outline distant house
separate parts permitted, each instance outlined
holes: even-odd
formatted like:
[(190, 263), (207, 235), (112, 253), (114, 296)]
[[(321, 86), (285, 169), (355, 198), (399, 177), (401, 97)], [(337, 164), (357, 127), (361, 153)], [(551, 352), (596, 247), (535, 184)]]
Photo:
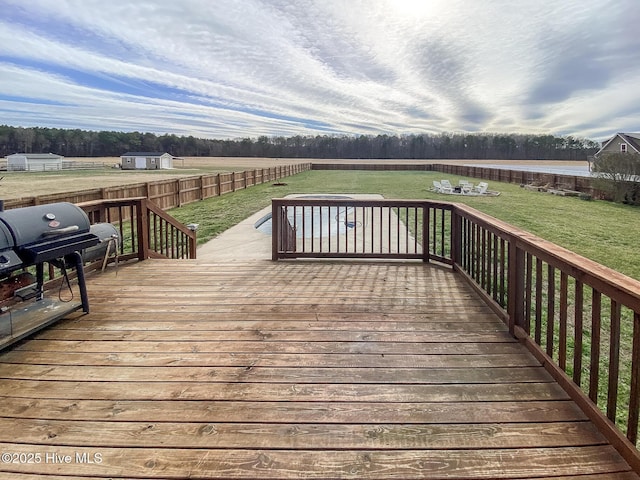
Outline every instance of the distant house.
[(40, 171), (61, 170), (62, 166), (63, 156), (50, 153), (45, 154), (23, 153), (16, 153), (6, 157), (8, 171)]
[(604, 153), (640, 153), (640, 133), (616, 133), (613, 137), (603, 142), (602, 147), (595, 155), (597, 157)]
[(121, 156), (121, 168), (126, 170), (139, 169), (147, 170), (164, 169), (168, 169), (173, 168), (173, 157), (170, 153), (156, 152), (127, 152)]

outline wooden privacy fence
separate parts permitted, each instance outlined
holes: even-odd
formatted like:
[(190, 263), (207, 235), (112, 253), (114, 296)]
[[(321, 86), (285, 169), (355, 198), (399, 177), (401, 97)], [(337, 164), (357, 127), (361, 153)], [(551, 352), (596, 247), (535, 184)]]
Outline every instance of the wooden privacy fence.
[[(638, 464), (637, 451), (634, 446), (637, 440), (640, 403), (640, 282), (462, 204), (421, 200), (333, 200), (273, 199), (273, 259), (304, 257), (337, 258), (412, 258), (424, 261), (435, 260), (451, 265), (467, 279), (509, 327), (510, 331), (521, 339), (574, 398), (608, 434), (610, 441), (625, 451)], [(629, 441), (613, 426), (614, 422), (624, 430)], [(292, 234), (297, 241), (286, 241), (283, 236)]]
[(379, 171), (430, 171), (434, 169), (432, 164), (414, 164), (402, 162), (392, 163), (371, 163), (366, 161), (356, 162), (351, 161), (344, 163), (312, 163), (312, 170), (356, 170)]
[(594, 198), (607, 198), (607, 193), (593, 187), (592, 177), (564, 175), (541, 172), (533, 172), (521, 170), (516, 170), (492, 168), (478, 166), (439, 164), (434, 164), (432, 170), (448, 174), (459, 176), (477, 178), (489, 181), (494, 181), (524, 185), (549, 185), (553, 187), (559, 187), (583, 193), (590, 195)]
[(184, 205), (190, 203), (268, 182), (273, 181), (312, 169), (310, 164), (295, 164), (261, 169), (177, 178), (112, 187), (89, 189), (73, 192), (68, 192), (4, 200), (4, 208), (8, 209), (60, 202), (80, 203), (89, 201), (144, 197), (151, 200), (164, 210)]
[(562, 175), (540, 172), (482, 167), (478, 166), (447, 164), (416, 164), (401, 162), (393, 163), (389, 162), (381, 163), (373, 163), (364, 161), (358, 162), (351, 161), (346, 163), (325, 163), (312, 165), (312, 170), (358, 170), (381, 171), (436, 171), (445, 174), (482, 179), (488, 181), (495, 181), (527, 185), (529, 184), (544, 185), (576, 191), (591, 195), (593, 198), (608, 199), (607, 193), (593, 187), (592, 178), (583, 176)]

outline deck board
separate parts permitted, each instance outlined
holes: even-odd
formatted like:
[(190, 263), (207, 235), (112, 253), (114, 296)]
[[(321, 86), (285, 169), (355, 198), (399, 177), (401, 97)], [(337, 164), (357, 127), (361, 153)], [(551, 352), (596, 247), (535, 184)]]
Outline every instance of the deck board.
[(462, 280), (448, 269), (414, 263), (260, 262), (256, 264), (216, 264), (199, 261), (162, 261), (155, 259), (89, 278), (90, 315), (75, 314), (0, 354), (0, 452), (40, 454), (40, 463), (0, 463), (0, 478), (212, 478), (344, 478), (365, 479), (564, 478), (628, 480), (639, 478), (529, 352), (508, 334), (506, 327)]

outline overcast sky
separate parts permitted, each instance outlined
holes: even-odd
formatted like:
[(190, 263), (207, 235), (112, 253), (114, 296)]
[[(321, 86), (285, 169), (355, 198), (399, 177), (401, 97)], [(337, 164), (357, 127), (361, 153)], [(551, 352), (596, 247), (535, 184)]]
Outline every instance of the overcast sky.
[(640, 0), (91, 0), (0, 0), (0, 124), (164, 133), (212, 138), (229, 138), (304, 134), (394, 134), (456, 132), (510, 132), (572, 135), (599, 140), (617, 131), (640, 132)]

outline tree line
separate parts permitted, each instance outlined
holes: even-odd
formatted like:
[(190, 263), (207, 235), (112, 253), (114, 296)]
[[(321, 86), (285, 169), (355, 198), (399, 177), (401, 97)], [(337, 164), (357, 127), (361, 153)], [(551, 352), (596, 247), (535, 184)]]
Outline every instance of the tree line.
[(0, 157), (16, 153), (54, 153), (69, 157), (88, 157), (119, 156), (128, 151), (167, 152), (175, 156), (227, 156), (287, 158), (401, 159), (490, 159), (535, 160), (549, 159), (566, 160), (585, 160), (599, 149), (599, 143), (586, 139), (569, 136), (485, 133), (449, 133), (431, 134), (338, 136), (334, 135), (280, 136), (234, 139), (207, 139), (171, 134), (157, 135), (152, 133), (105, 131), (93, 131), (37, 127), (17, 127), (0, 125)]

